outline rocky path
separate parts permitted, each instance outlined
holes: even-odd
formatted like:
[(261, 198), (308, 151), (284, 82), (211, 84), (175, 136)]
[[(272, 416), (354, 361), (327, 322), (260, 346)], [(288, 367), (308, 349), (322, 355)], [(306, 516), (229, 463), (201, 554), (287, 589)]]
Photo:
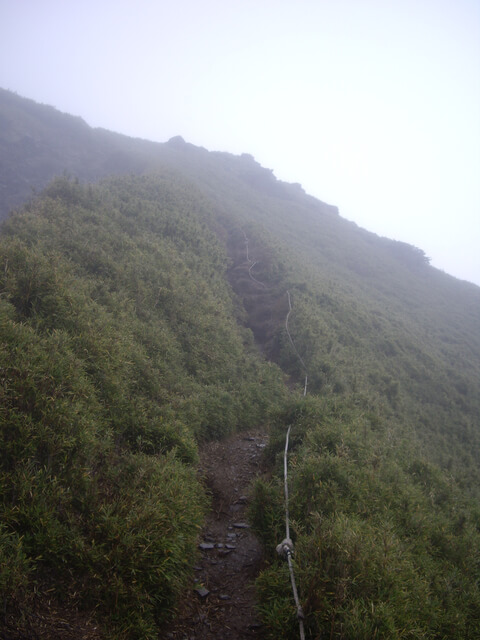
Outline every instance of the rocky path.
[(253, 479), (261, 472), (262, 451), (266, 444), (266, 436), (258, 432), (242, 432), (220, 442), (212, 442), (205, 446), (201, 453), (201, 472), (212, 496), (212, 507), (199, 543), (200, 556), (195, 571), (195, 586), (184, 603), (175, 623), (166, 631), (164, 637), (170, 640), (235, 640), (261, 637), (261, 626), (256, 615), (254, 581), (262, 566), (262, 550), (260, 544), (249, 527), (246, 514), (249, 489)]

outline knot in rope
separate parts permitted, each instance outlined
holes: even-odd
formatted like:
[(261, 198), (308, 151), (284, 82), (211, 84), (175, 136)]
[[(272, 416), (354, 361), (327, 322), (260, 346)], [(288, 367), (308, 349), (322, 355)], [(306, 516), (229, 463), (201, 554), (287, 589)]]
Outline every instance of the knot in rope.
[(276, 550), (279, 555), (285, 559), (287, 559), (289, 555), (293, 554), (294, 548), (293, 541), (289, 538), (285, 538), (278, 546), (277, 544)]
[[(275, 548), (278, 554), (287, 561), (289, 570), (293, 594), (296, 607), (300, 636), (300, 640), (305, 640), (304, 621), (305, 616), (299, 600), (295, 579), (292, 558), (294, 547), (290, 535), (289, 511), (288, 502), (288, 487), (287, 474), (288, 468), (287, 461), (290, 430), (292, 425), (287, 429), (284, 456), (284, 482), (286, 527), (286, 538)], [(286, 291), (289, 309), (285, 321), (285, 329), (291, 345), (305, 373), (304, 395), (305, 397), (307, 392), (308, 376), (307, 368), (295, 345), (289, 330), (288, 324), (289, 318), (292, 308), (290, 292)], [(248, 238), (243, 230), (246, 249), (246, 256), (249, 276), (257, 284), (266, 289), (266, 285), (255, 278), (251, 272), (254, 266), (258, 263), (250, 259), (248, 244)]]

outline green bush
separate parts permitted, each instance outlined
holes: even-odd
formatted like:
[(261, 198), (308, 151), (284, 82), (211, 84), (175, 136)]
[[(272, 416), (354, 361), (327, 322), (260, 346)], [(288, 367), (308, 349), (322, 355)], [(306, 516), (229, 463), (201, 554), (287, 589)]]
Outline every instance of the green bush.
[[(312, 398), (302, 406), (297, 402), (279, 414), (271, 444), (270, 459), (276, 451), (278, 480), (257, 483), (252, 503), (252, 520), (271, 553), (267, 556), (272, 563), (259, 578), (260, 612), (274, 638), (297, 638), (292, 595), (288, 601), (283, 567), (274, 556), (275, 545), (284, 537), (282, 494), (283, 459), (280, 465), (282, 436), (284, 443), (287, 422), (292, 426), (292, 447), (289, 453), (289, 473), (291, 530), (295, 543), (295, 565), (297, 584), (306, 618), (307, 638), (324, 636), (348, 639), (392, 638), (475, 638), (478, 633), (477, 621), (480, 613), (480, 592), (477, 578), (480, 567), (480, 531), (472, 505), (452, 478), (447, 479), (435, 465), (420, 458), (414, 442), (392, 446), (365, 422), (364, 412), (346, 403), (316, 400)], [(282, 622), (278, 626), (274, 621), (276, 615)]]
[(14, 532), (9, 532), (7, 526), (0, 524), (0, 600), (3, 612), (10, 607), (12, 600), (21, 602), (29, 585), (32, 567), (32, 563), (27, 554), (24, 550), (22, 537)]
[[(223, 278), (227, 258), (209, 227), (209, 210), (181, 186), (146, 177), (114, 179), (99, 187), (82, 187), (65, 179), (55, 180), (42, 197), (5, 224), (0, 242), (0, 484), (2, 581), (0, 591), (5, 611), (21, 608), (27, 621), (30, 610), (43, 606), (43, 592), (61, 603), (97, 612), (107, 636), (118, 638), (154, 638), (174, 609), (192, 573), (199, 530), (204, 516), (205, 496), (192, 467), (198, 461), (198, 441), (224, 436), (239, 427), (252, 427), (284, 393), (280, 371), (244, 350), (244, 337), (232, 315), (233, 301)], [(265, 380), (262, 403), (255, 405), (258, 390), (251, 382), (252, 371)]]

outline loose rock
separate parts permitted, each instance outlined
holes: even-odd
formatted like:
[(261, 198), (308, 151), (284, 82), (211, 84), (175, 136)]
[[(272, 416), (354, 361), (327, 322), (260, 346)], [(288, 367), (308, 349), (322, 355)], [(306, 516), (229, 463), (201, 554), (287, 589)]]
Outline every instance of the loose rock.
[(200, 588), (196, 588), (195, 590), (199, 597), (202, 599), (206, 598), (208, 596), (210, 592), (204, 587), (198, 587)]
[[(246, 521), (246, 505), (248, 501), (248, 491), (255, 476), (260, 470), (260, 453), (253, 443), (265, 441), (264, 435), (235, 434), (225, 441), (207, 443), (201, 452), (203, 477), (212, 498), (212, 508), (199, 545), (200, 552), (195, 573), (199, 581), (196, 586), (196, 597), (184, 599), (177, 620), (164, 630), (173, 634), (173, 640), (187, 640), (193, 636), (197, 640), (245, 640), (259, 638), (254, 582), (262, 566), (262, 553), (261, 546)], [(257, 453), (255, 465), (251, 464), (250, 455)]]

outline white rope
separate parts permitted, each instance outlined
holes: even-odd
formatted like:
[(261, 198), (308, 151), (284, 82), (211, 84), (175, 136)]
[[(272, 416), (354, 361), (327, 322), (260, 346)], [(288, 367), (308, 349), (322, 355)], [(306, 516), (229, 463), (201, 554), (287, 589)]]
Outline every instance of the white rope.
[(305, 640), (304, 626), (303, 622), (304, 618), (304, 614), (299, 599), (294, 573), (292, 557), (293, 551), (293, 543), (290, 537), (289, 514), (289, 508), (288, 503), (289, 499), (288, 490), (288, 466), (287, 462), (289, 439), (291, 425), (287, 429), (284, 457), (284, 490), (285, 496), (286, 526), (286, 537), (276, 548), (277, 552), (287, 560), (288, 564), (293, 595), (297, 611), (297, 617), (299, 625), (300, 636), (301, 640)]
[(258, 262), (253, 262), (249, 268), (248, 271), (249, 275), (252, 280), (263, 288), (266, 288), (266, 285), (262, 282), (258, 280), (252, 275), (251, 270), (252, 270), (254, 266), (258, 264)]
[(288, 468), (287, 459), (288, 453), (289, 437), (291, 428), (291, 424), (287, 430), (285, 447), (284, 458), (284, 487), (285, 499), (286, 521), (286, 539), (290, 540), (289, 519), (289, 505), (288, 482)]
[[(303, 622), (304, 618), (304, 614), (299, 600), (294, 573), (292, 560), (293, 544), (290, 538), (288, 481), (288, 455), (289, 437), (291, 428), (291, 424), (287, 429), (284, 457), (284, 485), (285, 501), (286, 523), (286, 539), (277, 547), (277, 551), (285, 556), (288, 563), (293, 594), (297, 611), (297, 616), (301, 640), (305, 640), (304, 626)], [(287, 293), (289, 308), (285, 322), (285, 326), (288, 337), (292, 347), (300, 362), (305, 372), (304, 397), (307, 395), (308, 374), (306, 366), (296, 347), (289, 331), (288, 324), (289, 317), (292, 310), (291, 299), (288, 289)]]
[[(276, 548), (277, 552), (287, 560), (294, 599), (297, 612), (297, 617), (299, 625), (300, 640), (305, 640), (304, 623), (304, 614), (300, 602), (296, 585), (292, 559), (293, 549), (293, 543), (290, 537), (289, 504), (288, 483), (288, 450), (291, 425), (287, 429), (284, 457), (284, 492), (285, 496), (286, 526), (286, 537)], [(292, 347), (300, 362), (305, 373), (304, 396), (306, 396), (307, 391), (308, 375), (306, 366), (297, 349), (294, 343), (288, 328), (288, 322), (290, 314), (292, 310), (291, 299), (288, 289), (287, 293), (289, 308), (285, 322), (286, 331)], [(258, 284), (265, 288), (265, 284), (259, 281), (251, 274), (251, 269), (258, 263), (250, 260), (248, 246), (248, 238), (243, 230), (243, 234), (245, 239), (247, 263), (249, 265), (248, 272), (251, 279)]]
[(254, 277), (252, 273), (252, 269), (259, 263), (256, 261), (252, 261), (249, 256), (249, 240), (244, 231), (242, 231), (245, 239), (246, 253), (246, 261), (248, 265), (248, 272), (250, 279), (263, 288), (267, 288), (265, 284)]
[(304, 615), (303, 610), (299, 601), (295, 580), (292, 561), (291, 553), (289, 550), (286, 555), (289, 568), (292, 587), (295, 602), (297, 610), (297, 617), (299, 624), (300, 639), (305, 640), (305, 635), (303, 619), (304, 621)]

